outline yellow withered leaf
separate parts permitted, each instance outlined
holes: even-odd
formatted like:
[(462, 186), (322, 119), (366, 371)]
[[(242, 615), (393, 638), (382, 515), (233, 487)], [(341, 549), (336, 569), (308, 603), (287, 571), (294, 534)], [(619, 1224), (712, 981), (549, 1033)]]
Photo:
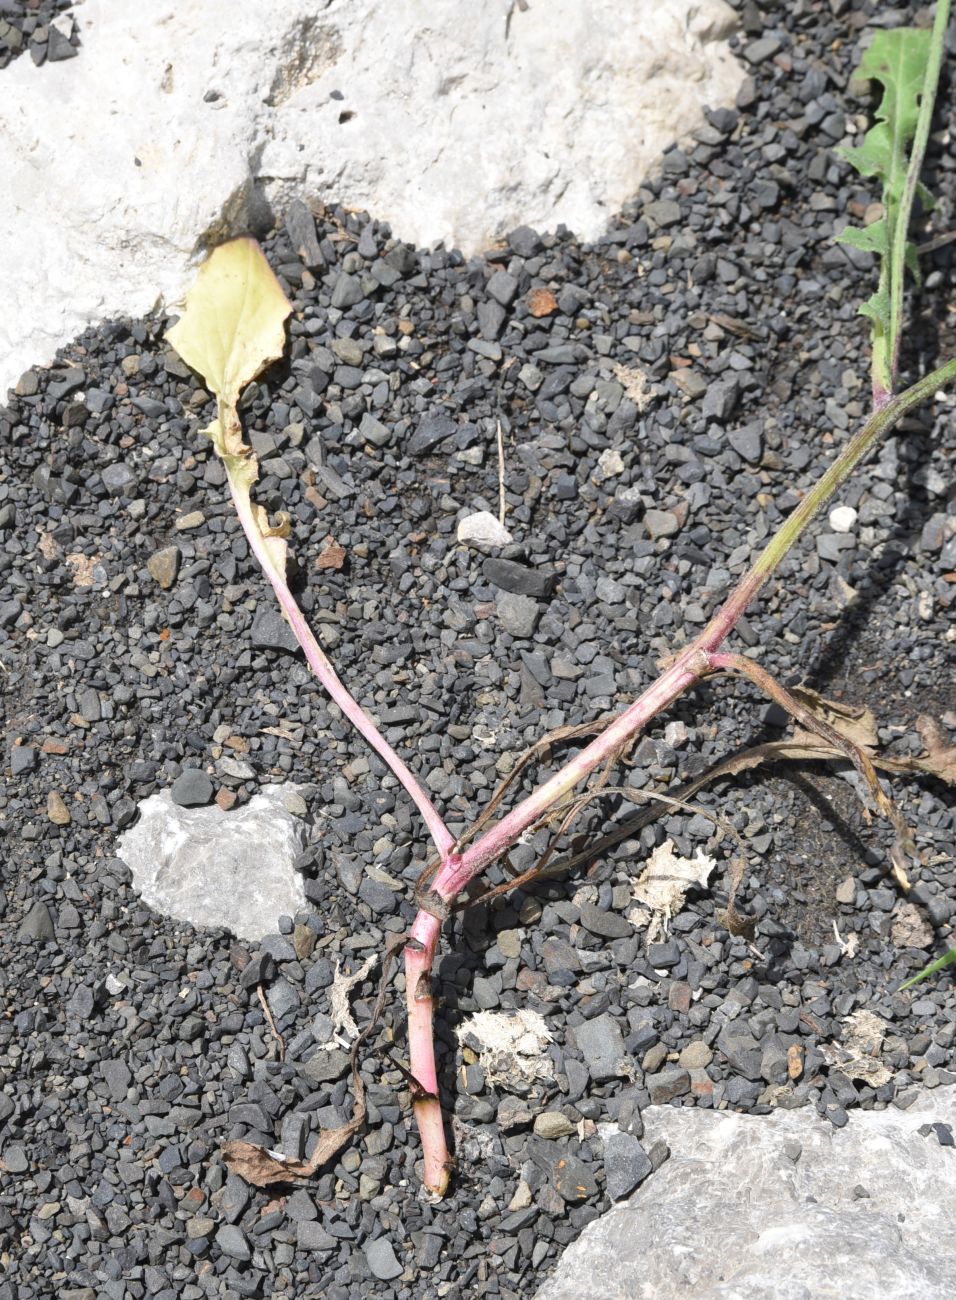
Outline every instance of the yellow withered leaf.
[(252, 238), (238, 238), (216, 248), (202, 265), (187, 295), (183, 315), (167, 334), (170, 343), (188, 365), (199, 373), (224, 407), (234, 407), (244, 387), (268, 365), (282, 355), (285, 343), (285, 321), (292, 309), (258, 244)]

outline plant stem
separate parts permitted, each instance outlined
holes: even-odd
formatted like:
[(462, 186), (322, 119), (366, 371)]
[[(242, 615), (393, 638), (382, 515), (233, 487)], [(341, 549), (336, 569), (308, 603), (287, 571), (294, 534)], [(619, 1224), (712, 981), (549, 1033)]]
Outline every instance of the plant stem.
[[(881, 411), (892, 398), (894, 386), (893, 372), (890, 361), (890, 339), (883, 329), (882, 324), (874, 323), (872, 336), (871, 375), (872, 407), (874, 411)], [(888, 297), (892, 303), (890, 287), (891, 281), (888, 257), (883, 257), (880, 264), (878, 293)]]
[[(621, 747), (632, 743), (646, 725), (708, 671), (709, 660), (811, 521), (879, 438), (891, 429), (907, 412), (924, 401), (956, 375), (956, 359), (952, 359), (874, 412), (790, 515), (697, 639), (670, 662), (657, 680), (591, 743), (460, 855), (448, 855), (435, 877), (432, 889), (444, 903), (450, 903), (481, 870), (502, 855), (560, 799), (597, 768), (614, 759)], [(409, 1045), (412, 1074), (431, 1100), (438, 1085), (431, 1031), (431, 1001), (423, 1002), (423, 980), (429, 979), (441, 923), (437, 917), (421, 909), (411, 932), (418, 946), (411, 955), (406, 948), (406, 992), (409, 1020)], [(426, 1188), (438, 1195), (443, 1194), (450, 1164), (442, 1125), (436, 1125), (434, 1106), (421, 1113), (416, 1103), (416, 1116), (422, 1113), (427, 1123), (419, 1125), (425, 1154)]]
[[(886, 352), (884, 360), (888, 370), (890, 394), (895, 388), (898, 375), (903, 313), (903, 289), (909, 227), (931, 126), (942, 59), (945, 36), (949, 20), (950, 0), (939, 0), (936, 7), (918, 116), (896, 224), (893, 233), (893, 249), (888, 261), (891, 267), (890, 300), (890, 338), (884, 341)], [(874, 397), (876, 401), (875, 377), (876, 352), (874, 348)]]
[(270, 583), (311, 668), (329, 695), (353, 725), (383, 759), (417, 806), (442, 859), (446, 859), (456, 841), (423, 788), (404, 762), (387, 742), (373, 722), (347, 690), (319, 645), (288, 586), (283, 573), (278, 569), (253, 514), (248, 494), (238, 490), (227, 467), (227, 474), (235, 508), (249, 545)]
[[(697, 644), (708, 650), (714, 649), (734, 625), (752, 599), (796, 542), (812, 518), (831, 498), (874, 444), (895, 426), (907, 412), (924, 402), (956, 376), (956, 357), (939, 367), (873, 413), (784, 522), (724, 604), (698, 638)], [(711, 637), (719, 632), (718, 642), (711, 644)]]
[(437, 917), (421, 909), (416, 918), (404, 952), (410, 1061), (415, 1083), (412, 1090), (413, 1109), (421, 1138), (425, 1163), (424, 1186), (439, 1198), (446, 1191), (452, 1167), (445, 1140), (434, 1048), (433, 1020), (434, 1002), (431, 990), (432, 968), (441, 930), (441, 920)]

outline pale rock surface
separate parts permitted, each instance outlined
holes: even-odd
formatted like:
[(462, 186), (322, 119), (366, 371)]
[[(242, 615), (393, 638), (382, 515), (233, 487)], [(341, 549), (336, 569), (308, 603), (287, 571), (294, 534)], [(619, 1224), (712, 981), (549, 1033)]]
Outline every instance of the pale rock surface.
[(457, 527), (457, 539), (460, 543), (481, 549), (504, 546), (513, 542), (512, 534), (490, 511), (479, 511), (461, 519)]
[[(523, 223), (543, 231), (563, 222), (583, 238), (595, 238), (671, 142), (701, 123), (703, 108), (732, 103), (745, 74), (724, 43), (737, 21), (724, 0), (588, 0), (533, 0), (523, 7), (514, 0), (447, 0), (438, 6), (415, 0), (335, 0), (316, 19), (329, 52), (326, 65), (291, 90), (261, 161), (261, 171), (272, 179), (270, 194), (337, 192), (342, 199), (385, 217), (401, 237), (426, 245), (438, 238), (472, 252)], [(343, 94), (341, 102), (328, 99), (335, 88)]]
[(417, 0), (202, 0), (151, 0), (149, 6), (85, 0), (81, 57), (38, 69), (24, 58), (5, 69), (0, 137), (0, 279), (5, 289), (0, 327), (0, 396), (27, 366), (51, 361), (55, 349), (94, 321), (179, 302), (202, 247), (267, 222), (269, 203), (280, 213), (293, 195), (370, 210), (403, 238), (425, 246), (441, 239), (470, 253), (522, 223), (545, 229), (564, 222), (585, 238), (597, 235), (670, 143), (702, 124), (704, 107), (731, 104), (744, 73), (724, 42), (735, 20), (724, 0), (589, 0), (536, 0), (522, 8), (513, 0), (446, 0), (436, 6)]
[(168, 791), (150, 796), (139, 805), (140, 819), (119, 837), (115, 852), (131, 869), (133, 886), (150, 906), (163, 915), (202, 927), (224, 928), (240, 938), (254, 940), (276, 931), (279, 915), (292, 916), (305, 905), (303, 886), (293, 860), (305, 847), (309, 826), (286, 807), (288, 794), (297, 794), (296, 788), (287, 785), (267, 787), (241, 808), (225, 813), (216, 806), (187, 808), (174, 805)]
[(758, 1116), (656, 1106), (644, 1112), (645, 1149), (662, 1137), (671, 1148), (671, 1157), (633, 1196), (591, 1223), (563, 1255), (556, 1272), (537, 1292), (536, 1300), (579, 1300), (586, 1277), (588, 1300), (789, 1300), (851, 1297), (855, 1300), (905, 1300), (947, 1294), (956, 1275), (956, 1148), (942, 1145), (935, 1130), (920, 1135), (919, 1128), (942, 1122), (956, 1134), (956, 1086), (924, 1091), (909, 1109), (854, 1113), (840, 1131), (807, 1108)]

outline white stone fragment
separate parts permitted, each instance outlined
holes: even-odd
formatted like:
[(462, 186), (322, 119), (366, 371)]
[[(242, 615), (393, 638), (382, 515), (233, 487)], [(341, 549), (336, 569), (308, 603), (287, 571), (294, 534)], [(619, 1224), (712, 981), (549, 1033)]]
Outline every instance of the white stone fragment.
[(690, 733), (685, 723), (679, 720), (674, 720), (665, 725), (664, 735), (665, 743), (672, 748), (676, 749), (681, 747), (688, 739)]
[(853, 530), (857, 522), (858, 514), (855, 508), (848, 506), (835, 506), (830, 510), (828, 518), (829, 525), (833, 532), (841, 534), (848, 534)]
[(596, 466), (595, 479), (601, 481), (618, 476), (624, 472), (625, 466), (623, 459), (617, 448), (608, 447), (601, 452)]
[(45, 363), (88, 323), (180, 301), (202, 247), (269, 222), (269, 204), (279, 213), (293, 196), (367, 209), (391, 224), (397, 236), (423, 246), (441, 240), (472, 253), (522, 224), (544, 231), (563, 222), (586, 240), (598, 236), (668, 146), (702, 124), (704, 108), (732, 104), (744, 74), (725, 41), (737, 21), (725, 0), (590, 0), (548, 0), (519, 6), (514, 0), (445, 0), (434, 6), (415, 0), (211, 0), (189, 4), (158, 0), (143, 6), (88, 0), (77, 11), (82, 40), (80, 57), (38, 68), (26, 57), (5, 68), (0, 139), (0, 278), (5, 290), (0, 326), (0, 395), (29, 365)]
[(956, 1159), (931, 1125), (956, 1126), (956, 1086), (944, 1086), (919, 1096), (908, 1110), (854, 1111), (845, 1127), (838, 1130), (808, 1107), (756, 1116), (691, 1108), (651, 1107), (643, 1113), (646, 1150), (663, 1138), (672, 1155), (629, 1199), (593, 1221), (563, 1255), (555, 1272), (536, 1294), (536, 1300), (578, 1300), (585, 1277), (589, 1300), (754, 1300), (808, 1300), (812, 1297), (845, 1296), (860, 1300), (944, 1295), (951, 1289), (956, 1255)]
[(463, 518), (459, 523), (457, 529), (457, 539), (460, 543), (478, 548), (506, 546), (514, 540), (508, 529), (490, 511), (479, 511)]
[(216, 806), (185, 808), (174, 804), (168, 791), (150, 796), (139, 805), (140, 817), (117, 841), (116, 853), (131, 869), (133, 885), (145, 902), (162, 914), (201, 927), (223, 928), (243, 939), (257, 939), (276, 930), (279, 915), (292, 916), (305, 905), (302, 882), (293, 862), (306, 844), (307, 823), (291, 814), (283, 803), (288, 786), (271, 786), (252, 798), (247, 805), (227, 813)]

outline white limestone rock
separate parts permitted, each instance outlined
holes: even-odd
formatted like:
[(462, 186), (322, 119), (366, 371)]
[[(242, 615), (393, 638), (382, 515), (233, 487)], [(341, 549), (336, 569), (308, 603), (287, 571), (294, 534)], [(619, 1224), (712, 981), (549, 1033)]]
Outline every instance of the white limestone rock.
[(460, 543), (480, 549), (485, 549), (509, 545), (513, 540), (512, 534), (490, 511), (478, 511), (461, 519), (457, 527), (457, 539)]
[(703, 122), (703, 108), (732, 104), (744, 74), (725, 43), (737, 20), (724, 0), (634, 0), (624, 5), (615, 0), (534, 0), (524, 7), (513, 0), (447, 0), (439, 5), (422, 5), (419, 0), (342, 0), (328, 5), (317, 19), (328, 53), (311, 78), (291, 90), (262, 154), (261, 171), (270, 178), (269, 196), (330, 193), (388, 220), (401, 237), (425, 246), (438, 239), (474, 252), (522, 223), (543, 231), (563, 222), (583, 238), (596, 238), (668, 146)]
[(3, 123), (0, 129), (0, 271), (5, 307), (0, 323), (0, 393), (30, 364), (51, 361), (55, 349), (94, 321), (125, 313), (143, 314), (160, 298), (176, 301), (183, 292), (198, 245), (250, 223), (255, 205), (249, 155), (276, 67), (275, 46), (289, 26), (285, 11), (305, 10), (304, 0), (276, 6), (218, 0), (190, 6), (164, 0), (145, 6), (90, 0), (82, 6), (82, 52), (78, 58), (38, 68), (21, 58), (5, 70)]
[(662, 1137), (671, 1149), (671, 1157), (632, 1197), (591, 1223), (563, 1256), (555, 1273), (537, 1293), (536, 1300), (578, 1300), (585, 1277), (589, 1300), (811, 1300), (824, 1296), (851, 1296), (856, 1300), (944, 1295), (956, 1274), (956, 1157), (931, 1126), (939, 1123), (956, 1132), (956, 1085), (924, 1092), (909, 1110), (853, 1112), (845, 1128), (838, 1130), (807, 1108), (757, 1116), (657, 1106), (644, 1112), (646, 1149)]
[(286, 785), (267, 787), (241, 808), (226, 813), (216, 806), (187, 808), (174, 804), (168, 791), (150, 796), (140, 804), (140, 819), (118, 838), (116, 853), (131, 869), (133, 886), (150, 906), (163, 915), (203, 927), (224, 928), (240, 938), (254, 940), (276, 931), (279, 915), (292, 916), (306, 904), (301, 879), (293, 861), (306, 845), (308, 824), (289, 810), (287, 796), (296, 789)]
[(369, 209), (404, 239), (426, 245), (441, 239), (470, 253), (523, 223), (547, 230), (562, 221), (585, 237), (596, 236), (669, 144), (701, 124), (704, 107), (731, 103), (744, 73), (724, 42), (735, 20), (724, 0), (635, 0), (624, 6), (613, 0), (549, 0), (522, 8), (512, 0), (445, 0), (437, 7), (414, 0), (288, 0), (275, 5), (253, 0), (205, 0), (201, 5), (154, 0), (146, 6), (87, 0), (80, 11), (83, 47), (79, 58), (38, 68), (22, 58), (5, 70), (0, 138), (0, 279), (5, 289), (0, 327), (0, 395), (31, 364), (41, 364), (91, 322), (179, 302), (203, 246), (268, 222), (268, 203), (281, 212), (293, 195)]

